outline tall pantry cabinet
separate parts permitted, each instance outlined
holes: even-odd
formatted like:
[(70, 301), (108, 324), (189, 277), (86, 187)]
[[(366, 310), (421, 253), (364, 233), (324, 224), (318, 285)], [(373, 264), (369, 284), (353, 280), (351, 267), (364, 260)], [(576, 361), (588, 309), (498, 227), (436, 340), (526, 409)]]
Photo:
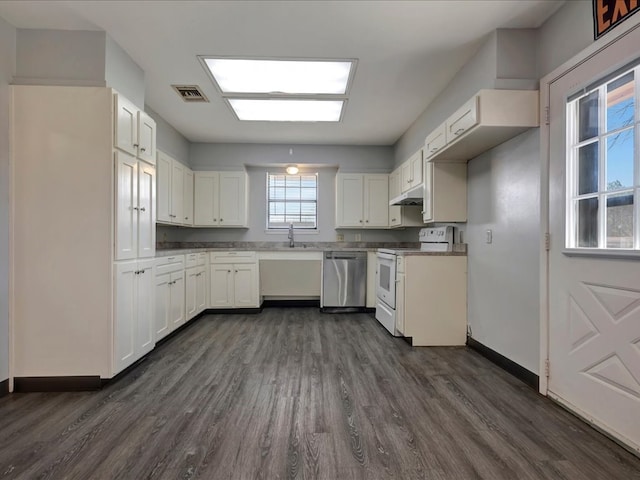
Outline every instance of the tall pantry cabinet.
[(12, 297), (12, 376), (17, 379), (37, 377), (111, 378), (153, 348), (155, 340), (152, 321), (154, 282), (153, 262), (148, 259), (155, 255), (155, 124), (147, 115), (109, 87), (12, 86), (12, 163), (11, 274), (13, 282)]

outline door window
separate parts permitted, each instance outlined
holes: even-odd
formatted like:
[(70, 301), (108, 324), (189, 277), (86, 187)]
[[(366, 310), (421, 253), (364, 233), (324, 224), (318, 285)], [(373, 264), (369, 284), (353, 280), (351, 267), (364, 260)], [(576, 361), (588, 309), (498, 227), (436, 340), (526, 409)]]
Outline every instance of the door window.
[(640, 113), (638, 97), (640, 70), (636, 61), (634, 66), (625, 68), (586, 88), (569, 98), (567, 105), (567, 231), (566, 244), (567, 248), (592, 249), (640, 249), (640, 210), (638, 206), (640, 187), (640, 151), (638, 145)]

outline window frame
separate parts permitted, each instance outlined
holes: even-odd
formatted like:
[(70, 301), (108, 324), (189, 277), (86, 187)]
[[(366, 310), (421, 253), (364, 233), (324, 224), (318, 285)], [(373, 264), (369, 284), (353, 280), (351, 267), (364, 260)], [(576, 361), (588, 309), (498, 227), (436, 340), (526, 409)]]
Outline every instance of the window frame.
[[(289, 223), (281, 227), (271, 226), (271, 219), (270, 207), (272, 202), (291, 203), (303, 203), (311, 202), (315, 203), (315, 219), (313, 227), (300, 225), (294, 223), (294, 228), (297, 232), (304, 233), (318, 233), (318, 225), (319, 217), (318, 213), (319, 197), (319, 172), (299, 172), (293, 176), (284, 172), (280, 172), (266, 171), (266, 179), (266, 232), (271, 233), (284, 233), (289, 229)], [(272, 200), (270, 197), (270, 178), (273, 176), (296, 177), (304, 177), (315, 176), (315, 200), (291, 200), (287, 202), (286, 200)]]
[[(567, 97), (565, 106), (566, 130), (566, 163), (565, 248), (568, 253), (589, 253), (611, 255), (637, 255), (640, 250), (640, 58), (613, 73), (592, 83), (575, 94)], [(607, 139), (628, 130), (632, 130), (633, 148), (633, 177), (631, 186), (617, 190), (607, 190)], [(632, 247), (628, 248), (611, 247), (607, 246), (607, 198), (631, 193), (633, 198), (632, 229)], [(607, 117), (607, 86), (633, 71), (634, 89), (634, 114), (632, 124), (606, 131)], [(597, 190), (586, 194), (579, 194), (579, 149), (593, 143), (598, 143), (598, 156), (597, 165), (598, 171)], [(597, 246), (579, 246), (578, 202), (589, 198), (598, 198), (597, 227)], [(580, 142), (579, 137), (579, 101), (596, 91), (598, 92), (598, 131), (596, 135)]]

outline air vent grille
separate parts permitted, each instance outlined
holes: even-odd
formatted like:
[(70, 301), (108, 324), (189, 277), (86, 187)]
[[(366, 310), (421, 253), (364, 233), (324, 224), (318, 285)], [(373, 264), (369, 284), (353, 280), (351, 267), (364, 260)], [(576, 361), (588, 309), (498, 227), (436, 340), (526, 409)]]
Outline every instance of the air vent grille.
[(184, 101), (189, 103), (196, 102), (207, 102), (209, 101), (197, 85), (171, 85), (174, 89), (180, 96)]

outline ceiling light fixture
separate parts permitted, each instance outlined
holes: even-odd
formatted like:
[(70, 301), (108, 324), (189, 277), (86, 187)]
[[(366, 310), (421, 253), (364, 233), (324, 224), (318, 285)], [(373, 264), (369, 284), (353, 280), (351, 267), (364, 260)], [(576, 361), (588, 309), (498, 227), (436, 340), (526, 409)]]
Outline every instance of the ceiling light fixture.
[(242, 121), (313, 122), (340, 122), (343, 116), (347, 97), (354, 74), (356, 59), (321, 60), (307, 59), (260, 59), (199, 56), (200, 61), (219, 91), (222, 97), (234, 112), (237, 118)]
[(299, 168), (295, 165), (290, 165), (286, 167), (286, 173), (290, 175), (295, 175), (299, 172)]

